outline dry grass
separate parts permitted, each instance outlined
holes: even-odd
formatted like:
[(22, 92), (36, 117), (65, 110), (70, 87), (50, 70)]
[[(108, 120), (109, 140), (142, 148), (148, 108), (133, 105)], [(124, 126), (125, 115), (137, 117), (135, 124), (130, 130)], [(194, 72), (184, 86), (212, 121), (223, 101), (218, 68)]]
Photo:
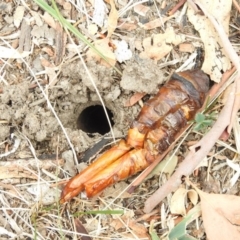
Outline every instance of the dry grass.
[[(89, 96), (95, 93), (102, 105), (106, 102), (106, 91), (111, 89), (98, 90), (100, 85), (96, 85), (91, 71), (86, 64), (88, 47), (77, 40), (71, 33), (67, 32), (65, 47), (66, 49), (59, 64), (55, 66), (53, 57), (46, 57), (51, 50), (56, 51), (54, 42), (48, 34), (52, 26), (45, 30), (39, 26), (38, 31), (46, 31), (43, 35), (37, 38), (32, 31), (39, 21), (45, 23), (42, 18), (43, 12), (31, 1), (23, 1), (1, 3), (1, 26), (2, 32), (0, 36), (1, 45), (13, 51), (20, 46), (22, 24), (23, 18), (28, 21), (31, 40), (30, 49), (22, 51), (27, 54), (27, 58), (22, 54), (18, 57), (4, 57), (0, 59), (0, 85), (2, 106), (0, 110), (0, 124), (10, 130), (5, 135), (10, 137), (10, 131), (14, 132), (11, 138), (0, 136), (4, 139), (1, 144), (0, 181), (0, 239), (7, 239), (144, 239), (148, 239), (154, 235), (149, 234), (149, 228), (155, 230), (161, 239), (166, 238), (169, 232), (176, 224), (182, 220), (182, 216), (171, 214), (171, 193), (156, 210), (149, 214), (144, 214), (143, 209), (146, 199), (151, 196), (153, 192), (167, 180), (168, 176), (162, 171), (146, 181), (131, 195), (125, 192), (133, 178), (117, 184), (106, 190), (103, 196), (87, 199), (83, 194), (64, 205), (60, 205), (59, 201), (62, 184), (71, 175), (66, 167), (61, 153), (70, 149), (69, 161), (74, 162), (73, 166), (78, 164), (77, 154), (83, 152), (94, 144), (99, 135), (88, 142), (80, 150), (76, 143), (76, 136), (63, 124), (61, 112), (56, 110), (57, 100), (57, 95), (53, 96), (56, 89), (60, 89), (66, 78), (62, 77), (62, 71), (72, 62), (80, 61), (87, 74), (86, 78), (91, 82), (94, 90), (88, 90)], [(189, 179), (205, 192), (239, 195), (239, 145), (240, 131), (238, 114), (233, 125), (233, 132), (226, 141), (218, 141), (198, 170)], [(119, 16), (125, 16), (124, 20), (131, 17), (137, 28), (132, 31), (124, 29), (115, 30), (114, 38), (126, 39), (134, 50), (135, 58), (138, 58), (139, 52), (131, 39), (143, 39), (171, 26), (196, 47), (202, 46), (202, 42), (198, 35), (193, 35), (194, 29), (188, 22), (183, 32), (182, 25), (177, 23), (177, 18), (170, 19), (163, 25), (147, 31), (140, 27), (146, 19), (137, 14), (133, 10), (137, 3), (130, 0), (125, 6), (120, 5)], [(51, 116), (56, 120), (54, 125), (58, 125), (58, 130), (49, 131), (43, 142), (37, 141), (37, 132), (27, 134), (26, 126), (34, 128), (30, 121), (26, 124), (26, 118), (33, 108), (28, 106), (32, 103), (39, 105), (39, 113), (43, 102), (46, 111), (45, 120)], [(83, 1), (57, 1), (60, 10), (66, 19), (70, 19), (68, 8), (71, 3), (72, 10), (80, 19), (72, 20), (88, 38), (87, 26), (91, 25), (93, 8), (90, 3)], [(190, 65), (194, 65), (197, 58), (191, 58), (194, 54), (180, 52), (175, 48), (156, 64), (168, 73), (178, 69), (183, 70)], [(26, 105), (19, 102), (19, 111), (15, 110), (15, 115), (22, 114), (21, 120), (6, 118), (4, 114), (6, 105), (10, 109), (13, 104), (18, 104), (16, 100), (11, 100), (12, 93), (9, 86), (14, 86), (19, 89), (24, 84), (29, 85), (33, 83), (37, 86), (28, 92), (30, 97), (21, 102), (27, 101)], [(180, 161), (184, 158), (189, 147), (204, 135), (206, 131), (185, 133), (179, 143), (171, 154), (178, 156)], [(239, 50), (238, 39), (240, 35), (233, 30), (239, 31), (238, 18), (239, 13), (233, 8), (231, 15), (230, 34), (235, 50)], [(189, 234), (199, 239), (206, 239), (205, 231), (200, 217), (189, 226)], [(154, 2), (147, 19), (153, 20), (160, 16), (164, 23), (165, 16), (158, 11), (166, 1)], [(132, 113), (139, 111), (139, 106), (134, 106), (131, 110), (127, 108), (122, 131), (126, 133), (128, 122), (134, 117)], [(211, 111), (220, 112), (225, 101), (218, 97)], [(128, 99), (132, 92), (122, 88), (119, 98)], [(123, 133), (111, 127), (111, 133), (113, 141)], [(19, 6), (25, 6), (23, 17), (14, 15)], [(184, 206), (188, 210), (193, 207), (191, 202), (187, 201)], [(42, 80), (51, 80), (55, 84), (43, 85)], [(179, 16), (184, 15), (184, 9), (180, 9)], [(119, 84), (120, 75), (114, 74), (118, 76), (115, 84)], [(105, 33), (106, 29), (99, 27), (99, 31)], [(46, 154), (45, 159), (39, 159), (39, 156)], [(82, 139), (86, 139), (84, 133), (80, 132)], [(43, 65), (38, 69), (37, 60)], [(122, 214), (116, 214), (115, 210), (121, 210)], [(94, 215), (93, 211), (104, 211)], [(232, 160), (233, 165), (229, 164), (228, 159)], [(82, 211), (89, 214), (77, 214)], [(20, 89), (16, 94), (22, 94)], [(188, 188), (185, 183), (181, 186)], [(128, 60), (124, 63), (128, 67)], [(10, 96), (8, 102), (5, 97)], [(47, 62), (42, 61), (44, 57)], [(19, 20), (19, 25), (15, 22)], [(119, 65), (124, 68), (124, 64)]]

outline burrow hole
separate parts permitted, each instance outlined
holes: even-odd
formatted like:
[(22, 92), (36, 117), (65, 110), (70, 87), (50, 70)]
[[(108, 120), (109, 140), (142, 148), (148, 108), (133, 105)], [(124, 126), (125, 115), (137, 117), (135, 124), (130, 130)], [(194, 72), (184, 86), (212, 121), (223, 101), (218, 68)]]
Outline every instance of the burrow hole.
[[(103, 108), (102, 105), (92, 105), (90, 106), (85, 108), (79, 115), (77, 121), (77, 128), (87, 133), (98, 133), (102, 135), (106, 134), (110, 131), (110, 127), (105, 113)], [(110, 109), (106, 108), (108, 116), (110, 120), (112, 127), (114, 124), (113, 118), (113, 114)]]

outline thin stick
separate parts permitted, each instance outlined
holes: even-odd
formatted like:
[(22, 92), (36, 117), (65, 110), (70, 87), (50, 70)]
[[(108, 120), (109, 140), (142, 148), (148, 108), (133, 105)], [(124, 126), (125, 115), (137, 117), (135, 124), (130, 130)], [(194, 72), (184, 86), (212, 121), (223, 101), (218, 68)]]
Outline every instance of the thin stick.
[(236, 9), (240, 12), (240, 7), (237, 1), (235, 0), (233, 0), (233, 3)]
[(187, 0), (180, 0), (173, 8), (169, 13), (168, 15), (170, 16), (174, 14)]

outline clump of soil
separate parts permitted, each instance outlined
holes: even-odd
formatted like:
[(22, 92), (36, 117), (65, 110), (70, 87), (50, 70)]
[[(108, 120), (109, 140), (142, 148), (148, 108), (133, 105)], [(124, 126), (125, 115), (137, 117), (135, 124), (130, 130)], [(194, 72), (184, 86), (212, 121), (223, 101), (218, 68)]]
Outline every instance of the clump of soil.
[(131, 62), (131, 64), (128, 64), (127, 68), (124, 69), (122, 78), (120, 84), (123, 89), (132, 91), (137, 92), (143, 92), (151, 94), (156, 94), (158, 90), (159, 85), (166, 81), (167, 77), (164, 75), (164, 71), (160, 70), (158, 65), (157, 65), (151, 60), (145, 59), (147, 60), (142, 60)]

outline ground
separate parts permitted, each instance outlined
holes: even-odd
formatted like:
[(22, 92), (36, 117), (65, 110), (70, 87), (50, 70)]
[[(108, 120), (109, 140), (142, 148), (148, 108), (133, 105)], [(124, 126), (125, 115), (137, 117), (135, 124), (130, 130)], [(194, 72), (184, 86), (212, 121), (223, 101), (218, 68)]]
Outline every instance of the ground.
[[(108, 64), (86, 44), (69, 31), (67, 31), (35, 1), (8, 1), (0, 3), (0, 70), (0, 158), (0, 212), (0, 239), (161, 239), (166, 238), (169, 233), (197, 203), (196, 194), (186, 190), (190, 187), (184, 182), (179, 188), (182, 192), (178, 197), (184, 200), (180, 210), (174, 211), (173, 194), (169, 194), (149, 215), (143, 212), (145, 202), (169, 177), (169, 172), (160, 170), (147, 179), (131, 194), (124, 191), (135, 176), (109, 187), (99, 196), (89, 199), (83, 193), (65, 205), (59, 203), (61, 190), (68, 179), (82, 169), (118, 139), (125, 137), (132, 122), (139, 112), (143, 103), (156, 94), (158, 90), (169, 78), (173, 72), (185, 70), (201, 66), (214, 82), (219, 82), (223, 73), (231, 68), (231, 63), (226, 52), (216, 37), (216, 31), (207, 38), (201, 27), (205, 24), (201, 18), (197, 19), (188, 3), (176, 8), (178, 1), (145, 1), (141, 4), (131, 1), (91, 1), (82, 3), (62, 0), (56, 1), (60, 14), (78, 29), (88, 41), (107, 57)], [(239, 151), (237, 140), (239, 122), (236, 116), (235, 132), (215, 145), (197, 170), (189, 177), (203, 192), (210, 193), (239, 195), (238, 171)], [(188, 153), (190, 147), (210, 130), (209, 126), (183, 135), (184, 140), (177, 143), (170, 155), (181, 162)], [(222, 7), (223, 25), (229, 31), (231, 43), (238, 43), (239, 33), (239, 11), (227, 3)], [(206, 230), (201, 216), (197, 216), (195, 221), (187, 226), (188, 234), (198, 239), (206, 239)], [(215, 101), (209, 113), (215, 111), (216, 115), (211, 122), (213, 124), (224, 104), (225, 96)], [(112, 129), (110, 129), (102, 107), (102, 102), (108, 111)], [(213, 49), (207, 45), (209, 39), (216, 39), (208, 45), (215, 46)], [(120, 214), (115, 214), (114, 210), (123, 210)], [(51, 1), (42, 1), (51, 5)], [(100, 108), (90, 108), (96, 105)], [(91, 211), (101, 211), (96, 214)], [(233, 163), (226, 162), (233, 159)], [(137, 98), (139, 92), (142, 96)], [(159, 238), (154, 238), (155, 233)]]

